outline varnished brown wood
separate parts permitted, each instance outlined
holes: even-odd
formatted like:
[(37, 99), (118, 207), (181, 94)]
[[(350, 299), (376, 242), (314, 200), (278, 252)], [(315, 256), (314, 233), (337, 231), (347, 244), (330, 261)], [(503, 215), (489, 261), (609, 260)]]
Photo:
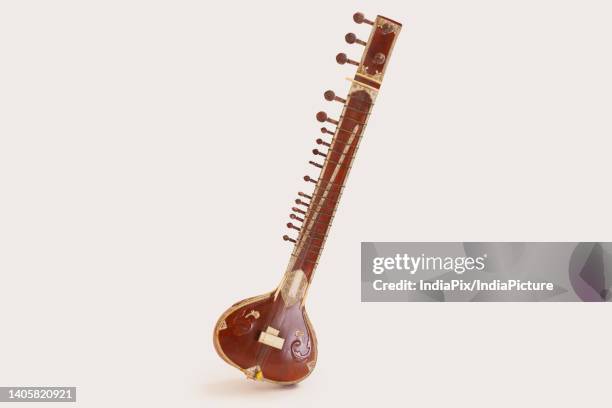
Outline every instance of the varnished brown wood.
[[(397, 37), (401, 28), (401, 24), (386, 18), (382, 18), (379, 16), (376, 20), (365, 50), (360, 63), (357, 73), (381, 83), (388, 61), (388, 57), (391, 53)], [(380, 63), (380, 58), (381, 54), (386, 60)]]
[[(293, 268), (300, 268), (310, 277), (320, 253), (321, 246), (320, 237), (325, 236), (330, 226), (337, 204), (342, 192), (342, 187), (350, 169), (351, 160), (346, 159), (354, 157), (363, 129), (363, 125), (366, 121), (372, 105), (372, 99), (366, 91), (358, 91), (349, 96), (348, 103), (344, 110), (343, 115), (333, 142), (328, 150), (328, 156), (326, 160), (339, 164), (325, 167), (322, 171), (320, 178), (322, 187), (319, 192), (315, 191), (310, 206), (318, 208), (318, 212), (308, 214), (312, 220), (312, 228), (303, 239), (303, 243), (296, 255), (297, 261)], [(335, 173), (333, 182), (330, 181)]]
[(317, 113), (317, 120), (337, 125), (334, 131), (321, 127), (321, 133), (332, 135), (331, 141), (315, 140), (322, 150), (314, 149), (312, 153), (324, 159), (322, 164), (310, 161), (318, 177), (304, 176), (304, 181), (315, 184), (312, 194), (301, 193), (297, 194), (308, 201), (297, 198), (294, 203), (304, 208), (293, 207), (289, 218), (300, 224), (288, 223), (287, 227), (297, 234), (296, 239), (284, 234), (283, 239), (295, 245), (283, 278), (276, 290), (257, 297), (246, 299), (231, 306), (218, 320), (214, 332), (214, 343), (216, 351), (228, 363), (244, 372), (248, 378), (286, 384), (294, 384), (306, 378), (315, 367), (317, 356), (317, 345), (315, 333), (307, 316), (304, 303), (308, 289), (332, 223), (351, 167), (381, 84), (393, 46), (402, 25), (379, 15), (374, 21), (367, 20), (360, 12), (354, 15), (355, 22), (373, 25), (368, 43), (347, 35), (347, 41), (363, 43), (365, 47), (360, 63), (350, 60), (343, 54), (339, 54), (337, 62), (359, 65), (346, 98), (337, 97), (333, 91), (324, 92), (325, 99), (343, 103), (342, 113), (338, 120), (329, 118), (325, 112)]
[[(257, 366), (265, 376), (261, 379), (288, 384), (297, 382), (307, 377), (314, 367), (317, 355), (315, 335), (304, 309), (299, 303), (287, 309), (280, 297), (275, 298), (273, 292), (263, 296), (247, 299), (236, 304), (222, 315), (217, 324), (219, 328), (224, 321), (227, 328), (217, 331), (214, 342), (217, 352), (229, 363), (244, 371)], [(259, 334), (269, 326), (276, 328), (286, 341), (282, 350), (272, 349), (258, 341)]]

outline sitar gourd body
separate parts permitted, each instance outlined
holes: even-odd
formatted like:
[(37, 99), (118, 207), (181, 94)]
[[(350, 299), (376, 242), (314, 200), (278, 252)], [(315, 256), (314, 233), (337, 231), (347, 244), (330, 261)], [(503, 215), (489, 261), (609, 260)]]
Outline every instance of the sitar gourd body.
[(346, 98), (337, 97), (331, 90), (324, 93), (325, 100), (343, 103), (341, 116), (337, 120), (328, 117), (324, 111), (316, 115), (318, 121), (332, 124), (336, 129), (322, 128), (323, 137), (316, 140), (318, 147), (312, 151), (319, 161), (309, 161), (319, 172), (317, 179), (306, 175), (303, 180), (314, 185), (314, 191), (309, 194), (300, 192), (290, 215), (292, 221), (286, 226), (299, 234), (295, 239), (286, 234), (283, 239), (295, 245), (282, 281), (274, 291), (236, 303), (220, 316), (214, 330), (214, 344), (217, 352), (227, 362), (244, 372), (248, 378), (286, 384), (296, 383), (307, 377), (315, 367), (317, 356), (317, 343), (315, 333), (307, 316), (304, 303), (306, 294), (333, 219), (350, 169), (381, 84), (394, 44), (401, 29), (401, 24), (380, 15), (373, 21), (368, 20), (359, 12), (352, 17), (356, 23), (364, 23), (372, 26), (368, 41), (362, 41), (350, 32), (345, 38), (349, 44), (357, 44), (364, 47), (360, 62), (351, 60), (344, 54), (337, 54), (336, 61), (341, 64), (349, 63), (357, 66), (357, 72), (351, 80), (350, 90)]

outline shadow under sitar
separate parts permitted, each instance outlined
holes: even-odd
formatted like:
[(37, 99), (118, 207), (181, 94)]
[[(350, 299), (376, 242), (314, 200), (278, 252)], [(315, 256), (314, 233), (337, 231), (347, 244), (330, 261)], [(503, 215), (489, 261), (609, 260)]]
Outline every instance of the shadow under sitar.
[(209, 395), (228, 397), (234, 396), (238, 397), (242, 397), (246, 395), (260, 395), (268, 393), (276, 393), (294, 389), (298, 385), (283, 385), (265, 382), (254, 381), (243, 378), (235, 378), (208, 382), (203, 385), (204, 392)]

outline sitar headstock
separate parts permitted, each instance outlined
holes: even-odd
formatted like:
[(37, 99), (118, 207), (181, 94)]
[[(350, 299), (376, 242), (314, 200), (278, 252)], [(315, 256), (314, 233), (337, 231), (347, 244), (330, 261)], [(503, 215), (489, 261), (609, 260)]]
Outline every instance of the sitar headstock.
[(340, 64), (349, 63), (358, 66), (355, 79), (379, 90), (396, 39), (401, 29), (401, 24), (388, 18), (378, 15), (373, 22), (365, 17), (362, 13), (358, 12), (353, 15), (353, 20), (358, 24), (366, 24), (372, 26), (368, 40), (364, 41), (358, 38), (356, 34), (352, 33), (346, 34), (345, 39), (347, 43), (360, 45), (365, 47), (360, 62), (349, 59), (345, 53), (339, 53), (336, 57), (336, 61)]

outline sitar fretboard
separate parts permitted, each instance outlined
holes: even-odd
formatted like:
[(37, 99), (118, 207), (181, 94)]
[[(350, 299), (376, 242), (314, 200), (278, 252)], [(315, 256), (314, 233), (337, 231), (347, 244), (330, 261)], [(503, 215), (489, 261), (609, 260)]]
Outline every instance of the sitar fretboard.
[(354, 22), (370, 24), (372, 28), (368, 41), (359, 40), (355, 34), (349, 33), (345, 38), (349, 44), (357, 44), (365, 47), (360, 62), (352, 60), (342, 53), (337, 55), (336, 59), (339, 64), (351, 64), (357, 66), (357, 72), (352, 79), (347, 98), (338, 97), (332, 90), (324, 93), (325, 100), (343, 103), (342, 113), (338, 119), (331, 118), (324, 112), (319, 112), (316, 116), (317, 120), (335, 128), (322, 127), (323, 137), (317, 139), (317, 146), (313, 151), (315, 158), (309, 162), (319, 173), (317, 177), (308, 175), (304, 177), (305, 182), (314, 184), (314, 190), (310, 193), (300, 192), (290, 215), (291, 220), (287, 227), (298, 232), (296, 239), (285, 234), (284, 239), (295, 244), (283, 282), (279, 289), (288, 304), (296, 301), (303, 295), (316, 267), (339, 203), (348, 176), (381, 84), (393, 47), (401, 28), (401, 24), (379, 15), (374, 21), (367, 20), (360, 12), (354, 15)]

